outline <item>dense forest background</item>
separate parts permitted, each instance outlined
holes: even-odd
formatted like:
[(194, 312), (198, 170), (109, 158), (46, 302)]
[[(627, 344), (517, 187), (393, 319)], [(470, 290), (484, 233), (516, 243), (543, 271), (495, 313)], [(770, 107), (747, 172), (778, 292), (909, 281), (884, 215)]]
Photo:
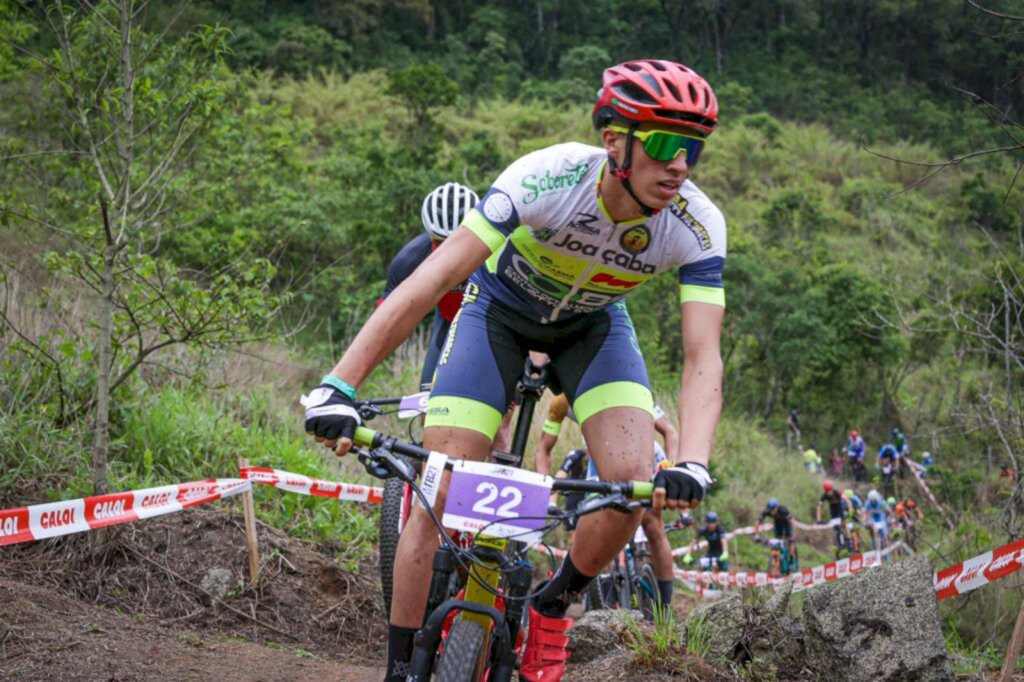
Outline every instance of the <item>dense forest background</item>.
[[(827, 452), (858, 427), (875, 450), (894, 425), (908, 432), (914, 451), (936, 454), (935, 485), (959, 541), (936, 540), (937, 555), (951, 561), (1021, 533), (1022, 487), (995, 484), (1000, 463), (1018, 469), (1024, 434), (1024, 197), (1021, 190), (1024, 35), (1019, 3), (978, 4), (954, 0), (620, 2), (563, 0), (462, 2), (339, 0), (331, 2), (35, 3), (1, 0), (0, 11), (0, 295), (0, 502), (12, 506), (99, 489), (228, 474), (235, 454), (255, 441), (264, 462), (313, 474), (327, 466), (303, 439), (293, 398), (316, 382), (373, 308), (392, 255), (418, 231), (421, 198), (438, 183), (457, 179), (483, 192), (504, 166), (525, 152), (565, 140), (596, 141), (587, 116), (604, 67), (629, 58), (654, 57), (682, 61), (709, 79), (721, 102), (720, 126), (691, 178), (724, 210), (728, 223), (725, 417), (719, 444), (722, 472), (744, 479), (738, 447), (780, 443), (789, 407), (801, 405), (807, 441)], [(682, 363), (673, 279), (665, 276), (637, 292), (628, 302), (661, 400), (672, 404)], [(343, 522), (365, 543), (373, 542), (367, 521), (285, 497), (273, 513), (300, 533), (331, 533)], [(362, 393), (414, 390), (420, 338), (372, 378)], [(1007, 633), (995, 625), (969, 634), (985, 641)]]

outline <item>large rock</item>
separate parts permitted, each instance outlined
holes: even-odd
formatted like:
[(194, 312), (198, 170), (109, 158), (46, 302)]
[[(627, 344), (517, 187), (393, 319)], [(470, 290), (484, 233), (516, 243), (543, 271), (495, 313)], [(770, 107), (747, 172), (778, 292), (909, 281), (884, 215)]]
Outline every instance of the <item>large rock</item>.
[[(623, 623), (626, 611), (609, 609), (601, 609), (588, 612), (578, 619), (568, 633), (570, 654), (569, 663), (586, 663), (623, 650), (618, 633), (624, 628)], [(643, 614), (639, 611), (634, 610), (627, 613), (638, 622), (643, 622)]]
[(732, 594), (717, 600), (703, 604), (690, 611), (686, 617), (683, 644), (693, 643), (696, 638), (708, 643), (705, 652), (693, 651), (692, 653), (702, 654), (705, 659), (711, 662), (735, 660), (736, 650), (743, 640), (747, 621), (741, 597), (737, 594)]
[(770, 598), (764, 603), (748, 611), (747, 617), (749, 622), (744, 639), (744, 646), (751, 665), (763, 673), (767, 679), (787, 679), (795, 676), (793, 672), (803, 670), (806, 656), (804, 647), (805, 635), (803, 624), (795, 621), (788, 615), (792, 584), (788, 582), (779, 589), (772, 591)]
[(807, 593), (803, 606), (808, 661), (819, 665), (819, 674), (830, 680), (931, 682), (954, 680), (944, 641), (933, 585), (933, 568), (924, 557), (916, 557), (860, 572), (853, 576), (811, 588)]

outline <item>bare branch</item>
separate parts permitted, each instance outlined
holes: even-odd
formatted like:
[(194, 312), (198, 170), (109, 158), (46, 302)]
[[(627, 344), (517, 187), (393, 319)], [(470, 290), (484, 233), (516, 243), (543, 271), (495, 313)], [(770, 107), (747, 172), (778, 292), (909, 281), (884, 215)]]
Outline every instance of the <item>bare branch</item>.
[(1011, 21), (1024, 21), (1024, 16), (1009, 15), (993, 11), (978, 4), (973, 0), (967, 0), (968, 4), (969, 4), (976, 9), (988, 15), (1001, 19)]

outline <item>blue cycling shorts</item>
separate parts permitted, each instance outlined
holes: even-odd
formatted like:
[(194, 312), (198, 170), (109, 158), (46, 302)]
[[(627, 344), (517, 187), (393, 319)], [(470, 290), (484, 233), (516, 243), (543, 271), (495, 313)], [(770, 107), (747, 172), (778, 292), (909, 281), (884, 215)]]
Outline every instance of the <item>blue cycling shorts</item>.
[(435, 383), (429, 400), (425, 426), (445, 426), (472, 429), (492, 438), (512, 400), (529, 351), (538, 351), (550, 355), (552, 373), (566, 395), (580, 424), (598, 412), (611, 407), (637, 407), (653, 414), (653, 404), (648, 375), (632, 323), (624, 304), (619, 302), (597, 311), (546, 324), (527, 318), (498, 301), (471, 281), (467, 287), (460, 310), (453, 322), (438, 362)]

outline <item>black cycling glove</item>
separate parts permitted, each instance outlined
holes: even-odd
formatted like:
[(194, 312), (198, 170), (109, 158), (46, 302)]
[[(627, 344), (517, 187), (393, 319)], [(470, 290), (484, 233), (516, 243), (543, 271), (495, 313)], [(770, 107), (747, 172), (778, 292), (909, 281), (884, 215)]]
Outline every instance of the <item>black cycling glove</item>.
[(305, 415), (305, 430), (329, 442), (344, 438), (353, 439), (356, 427), (360, 425), (361, 421), (352, 399), (333, 386), (326, 384), (321, 384), (308, 395), (302, 397), (302, 405), (307, 408)]
[(667, 500), (676, 500), (690, 503), (703, 500), (707, 490), (713, 482), (708, 470), (704, 465), (696, 462), (681, 462), (672, 467), (659, 470), (654, 477), (654, 488), (664, 488)]

